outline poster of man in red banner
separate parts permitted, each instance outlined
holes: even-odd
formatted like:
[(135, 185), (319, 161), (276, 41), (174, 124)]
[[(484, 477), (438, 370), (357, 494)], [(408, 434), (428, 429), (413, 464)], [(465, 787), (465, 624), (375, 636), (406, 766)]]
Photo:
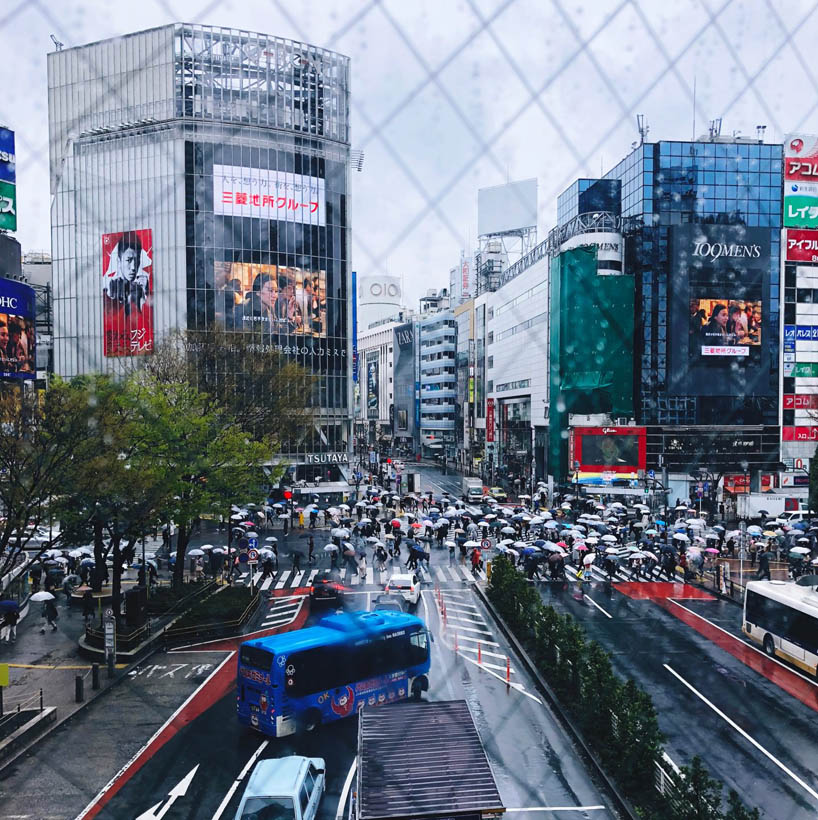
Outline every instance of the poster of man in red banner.
[(151, 297), (153, 291), (152, 229), (142, 229), (102, 235), (103, 315), (103, 334), (104, 356), (110, 357), (148, 355), (153, 352), (153, 323)]

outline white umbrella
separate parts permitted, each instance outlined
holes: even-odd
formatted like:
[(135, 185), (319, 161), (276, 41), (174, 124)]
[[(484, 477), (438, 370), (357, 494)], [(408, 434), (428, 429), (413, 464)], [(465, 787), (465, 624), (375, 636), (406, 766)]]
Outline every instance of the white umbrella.
[(82, 550), (78, 549), (76, 549), (69, 552), (69, 557), (73, 558), (77, 558), (82, 556), (85, 554)]
[(617, 541), (616, 537), (610, 534), (606, 534), (601, 537), (601, 541), (611, 543)]
[(805, 555), (810, 553), (811, 551), (809, 548), (796, 546), (790, 549), (789, 552), (799, 554), (803, 554)]
[(422, 523), (423, 526), (434, 526), (434, 522), (433, 522), (429, 519), (425, 519)]
[(502, 527), (501, 532), (505, 534), (514, 534), (515, 532), (514, 528), (508, 526), (503, 528)]
[(187, 554), (188, 557), (199, 557), (204, 555), (203, 550), (196, 548), (188, 551)]
[(200, 549), (204, 550), (208, 550), (213, 549), (213, 545), (209, 544), (203, 544), (205, 545), (201, 545)]
[(375, 536), (370, 536), (365, 539), (367, 543), (375, 544), (379, 543), (379, 539)]
[(584, 566), (590, 566), (594, 561), (596, 557), (596, 553), (591, 553), (584, 556), (583, 561)]
[(673, 539), (678, 540), (685, 542), (689, 542), (690, 540), (688, 536), (686, 534), (682, 533), (674, 533), (672, 537)]
[(453, 541), (445, 541), (444, 544), (448, 547), (456, 547), (456, 543)]
[(226, 550), (224, 547), (216, 547), (212, 550), (213, 554), (225, 554)]
[(274, 536), (270, 536), (265, 538), (265, 541), (269, 543), (277, 543), (278, 539)]
[(361, 524), (367, 524), (371, 523), (371, 519), (366, 517), (362, 517), (359, 522)]
[(534, 516), (536, 517), (531, 518), (530, 522), (532, 525), (544, 523), (545, 519), (539, 516)]
[(499, 545), (507, 546), (512, 544), (514, 543), (513, 539), (507, 538), (499, 542)]
[(324, 547), (324, 551), (329, 552), (338, 551), (338, 546), (334, 544), (328, 544)]
[(29, 599), (33, 602), (42, 602), (50, 600), (54, 600), (55, 596), (49, 592), (42, 590), (33, 594)]
[(477, 541), (471, 540), (467, 540), (464, 545), (468, 548), (470, 548), (479, 547), (480, 545)]

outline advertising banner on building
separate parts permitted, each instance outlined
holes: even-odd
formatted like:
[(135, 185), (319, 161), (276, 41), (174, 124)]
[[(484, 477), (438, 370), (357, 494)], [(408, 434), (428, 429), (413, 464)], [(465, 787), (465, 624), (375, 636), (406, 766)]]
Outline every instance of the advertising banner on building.
[(818, 394), (813, 393), (811, 394), (783, 394), (783, 409), (795, 409), (818, 410)]
[(379, 355), (377, 351), (369, 351), (366, 357), (366, 385), (367, 419), (377, 419), (379, 416)]
[(16, 184), (15, 136), (13, 131), (6, 128), (0, 127), (0, 181)]
[[(669, 392), (673, 395), (714, 395), (766, 393), (771, 388), (762, 385), (765, 375), (769, 382), (770, 360), (770, 329), (765, 298), (769, 298), (771, 230), (712, 224), (692, 224), (672, 227), (671, 280), (671, 328)], [(777, 339), (777, 327), (772, 335)]]
[(393, 332), (393, 375), (395, 418), (396, 432), (403, 438), (413, 438), (416, 429), (414, 408), (415, 402), (415, 332), (413, 323), (406, 323), (395, 328)]
[(152, 229), (141, 229), (102, 235), (103, 319), (103, 351), (105, 357), (136, 356), (152, 354), (154, 346), (154, 333), (151, 298), (154, 291)]
[(13, 231), (17, 231), (17, 214), (16, 185), (5, 181), (0, 181), (0, 229), (4, 230)]
[(786, 241), (785, 245), (786, 261), (799, 262), (818, 263), (818, 231), (795, 229), (788, 229), (786, 232)]
[(495, 400), (492, 398), (486, 398), (486, 428), (485, 441), (492, 444), (495, 440)]
[(782, 441), (818, 441), (818, 426), (814, 425), (808, 425), (806, 426), (786, 426), (782, 427)]
[(10, 279), (0, 278), (0, 379), (9, 380), (35, 379), (36, 351), (35, 323), (36, 311), (35, 290), (27, 285)]
[(818, 228), (818, 136), (802, 134), (792, 134), (785, 137), (784, 148), (784, 227)]
[(646, 461), (646, 427), (612, 427), (576, 427), (572, 429), (573, 445), (573, 461), (579, 463), (579, 472), (594, 474), (608, 472), (620, 474), (635, 474), (640, 470), (644, 470)]
[[(358, 345), (357, 298), (353, 298), (351, 307), (352, 317), (352, 369), (353, 383), (357, 386), (359, 378)], [(351, 271), (351, 289), (353, 294), (357, 294), (357, 271)]]
[(791, 374), (793, 377), (812, 378), (818, 377), (818, 362), (798, 362), (793, 365)]
[(750, 492), (750, 479), (749, 474), (725, 474), (723, 482), (723, 487), (724, 493), (732, 495), (742, 494), (746, 494)]
[(326, 224), (325, 207), (325, 184), (323, 179), (288, 172), (214, 164), (213, 169), (214, 214), (270, 220), (297, 222), (313, 225), (322, 226)]
[(325, 337), (327, 333), (327, 321), (326, 272), (266, 264), (256, 264), (237, 262), (215, 262), (216, 301), (215, 312), (216, 320), (229, 330), (251, 331), (283, 337)]

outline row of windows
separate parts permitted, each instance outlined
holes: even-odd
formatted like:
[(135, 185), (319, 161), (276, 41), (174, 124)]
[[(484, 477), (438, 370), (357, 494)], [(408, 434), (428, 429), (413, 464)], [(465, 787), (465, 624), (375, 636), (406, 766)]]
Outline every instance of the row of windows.
[(757, 627), (798, 645), (811, 653), (818, 653), (818, 618), (812, 616), (754, 592), (748, 592), (746, 603), (746, 621)]
[[(548, 284), (547, 280), (535, 285), (511, 300), (497, 307), (493, 315), (498, 316), (507, 310), (522, 304), (541, 293), (546, 291)], [(492, 318), (490, 314), (489, 318)]]
[(525, 380), (520, 380), (497, 384), (494, 392), (505, 392), (513, 390), (524, 389), (530, 387), (530, 379), (523, 379)]
[(543, 312), (523, 322), (502, 331), (498, 331), (495, 338), (498, 342), (524, 331), (536, 325), (548, 321), (548, 312)]

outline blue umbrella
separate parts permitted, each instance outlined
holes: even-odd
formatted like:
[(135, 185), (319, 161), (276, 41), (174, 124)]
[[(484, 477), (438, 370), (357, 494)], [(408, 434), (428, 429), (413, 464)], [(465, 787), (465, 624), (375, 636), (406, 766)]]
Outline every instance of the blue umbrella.
[(657, 525), (664, 527), (666, 526), (666, 522), (662, 520), (656, 520), (655, 523)]
[(801, 522), (796, 522), (793, 526), (794, 529), (799, 529), (805, 531), (809, 528), (807, 522), (799, 521)]
[(545, 546), (546, 542), (544, 539), (538, 539), (533, 542), (534, 545), (537, 546), (541, 547)]
[(0, 603), (0, 612), (15, 611), (19, 610), (19, 605), (17, 601), (11, 600), (2, 600)]
[(94, 566), (96, 561), (92, 558), (89, 557), (84, 559), (80, 562), (80, 566)]

